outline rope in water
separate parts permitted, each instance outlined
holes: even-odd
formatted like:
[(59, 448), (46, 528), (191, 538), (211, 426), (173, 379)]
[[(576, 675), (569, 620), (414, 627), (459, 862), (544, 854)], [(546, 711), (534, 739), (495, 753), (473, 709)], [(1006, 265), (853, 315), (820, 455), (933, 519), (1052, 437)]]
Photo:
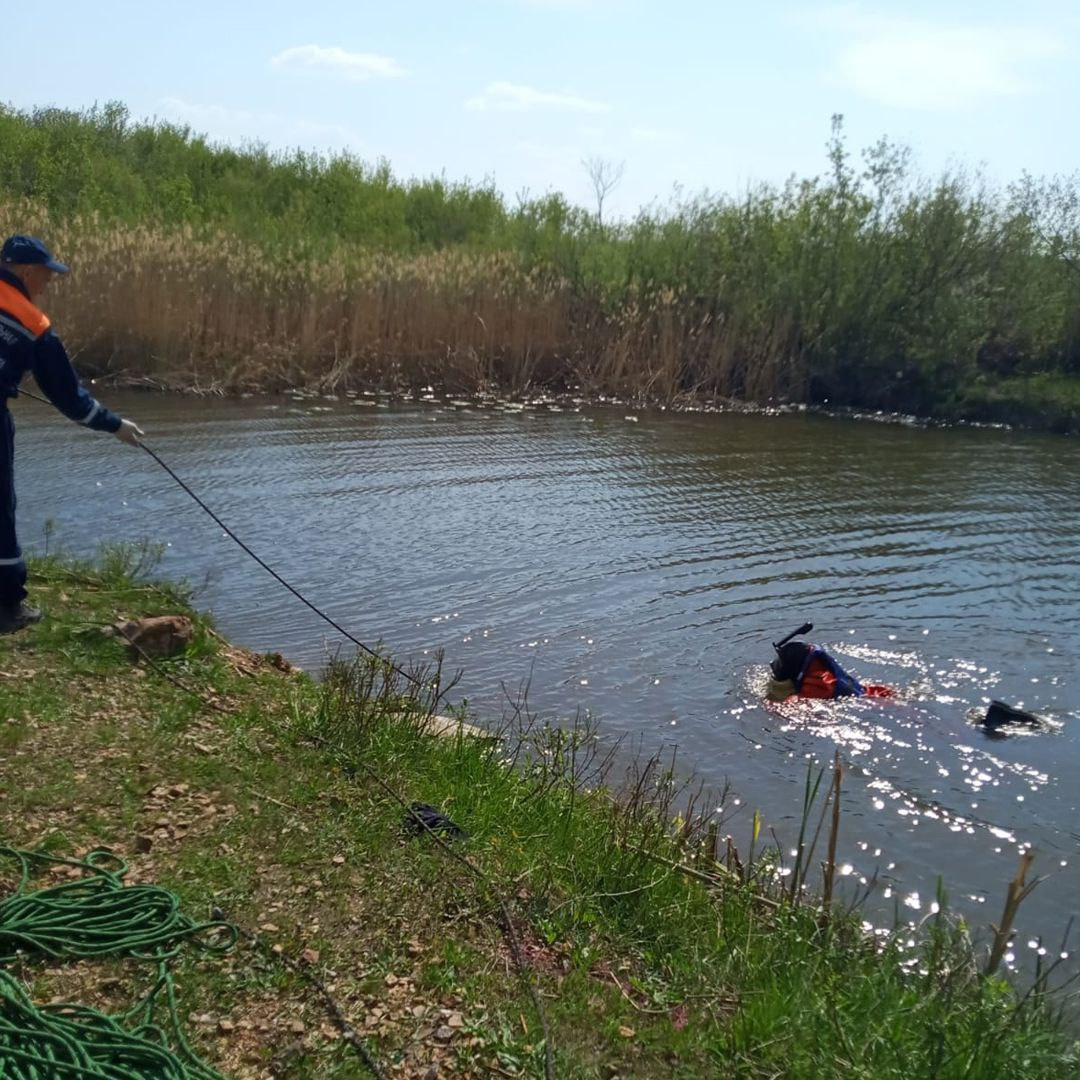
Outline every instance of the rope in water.
[[(115, 1080), (224, 1080), (219, 1073), (199, 1058), (183, 1035), (169, 962), (186, 942), (210, 952), (224, 953), (238, 940), (235, 926), (221, 920), (196, 923), (182, 913), (178, 896), (157, 886), (123, 884), (128, 865), (114, 854), (97, 849), (78, 860), (0, 846), (0, 857), (16, 860), (20, 879), (14, 893), (0, 902), (0, 1076), (5, 1080), (83, 1080), (88, 1077)], [(156, 974), (150, 991), (127, 1012), (113, 1017), (83, 1005), (62, 1003), (36, 1006), (11, 973), (2, 969), (23, 955), (55, 961), (128, 957), (154, 963)], [(38, 890), (28, 890), (34, 863), (72, 867), (83, 873), (77, 879)], [(159, 999), (164, 999), (167, 1029), (154, 1022)]]
[(386, 665), (415, 685), (422, 688), (424, 683), (414, 675), (398, 666), (384, 656), (369, 647), (312, 602), (260, 557), (232, 530), (218, 516), (157, 453), (144, 443), (140, 442), (140, 446), (190, 497), (239, 547), (296, 598), (362, 651)]
[[(311, 601), (247, 545), (156, 452), (140, 440), (139, 445), (223, 531), (233, 541), (250, 557), (296, 598), (358, 648), (387, 666), (418, 687), (423, 688), (423, 681), (368, 646)], [(30, 391), (20, 388), (18, 394), (47, 405), (51, 404), (48, 400)]]
[[(416, 686), (422, 688), (422, 681), (367, 646), (309, 600), (262, 559), (236, 535), (176, 473), (172, 468), (144, 443), (138, 443), (154, 460), (238, 546), (291, 593), (310, 609), (363, 651)], [(502, 924), (520, 975), (525, 982), (538, 1015), (544, 1036), (545, 1077), (549, 1080), (554, 1076), (554, 1054), (545, 1008), (531, 977), (531, 968), (522, 955), (504, 902), (500, 899), (504, 919)], [(381, 1070), (357, 1039), (353, 1045), (374, 1075), (381, 1076)], [(466, 864), (498, 895), (490, 879), (477, 867), (466, 859)], [(21, 394), (44, 404), (50, 404), (47, 400), (26, 390), (20, 390)], [(440, 838), (429, 828), (428, 833), (438, 842)], [(405, 805), (401, 796), (393, 791), (394, 798)], [(0, 1068), (0, 1080), (7, 1080), (5, 1075)], [(379, 783), (390, 789), (379, 777)], [(196, 693), (183, 687), (187, 692)]]

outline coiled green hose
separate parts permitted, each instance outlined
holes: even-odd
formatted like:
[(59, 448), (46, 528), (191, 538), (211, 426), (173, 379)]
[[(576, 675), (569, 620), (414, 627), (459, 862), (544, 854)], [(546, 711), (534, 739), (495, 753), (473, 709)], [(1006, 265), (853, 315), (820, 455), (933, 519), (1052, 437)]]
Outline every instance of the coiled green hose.
[[(179, 897), (167, 890), (149, 885), (124, 886), (127, 864), (109, 851), (93, 851), (78, 860), (0, 846), (0, 858), (15, 859), (21, 877), (14, 893), (0, 902), (0, 1080), (152, 1080), (224, 1080), (195, 1054), (182, 1031), (169, 963), (186, 941), (212, 952), (226, 952), (236, 943), (237, 929), (224, 921), (194, 922), (181, 913)], [(55, 960), (130, 958), (153, 963), (157, 975), (149, 992), (127, 1012), (113, 1017), (79, 1004), (35, 1005), (15, 977), (3, 968), (19, 957)], [(40, 890), (29, 890), (33, 863), (65, 865), (82, 870), (85, 876)], [(163, 998), (169, 1032), (153, 1022), (158, 999)]]

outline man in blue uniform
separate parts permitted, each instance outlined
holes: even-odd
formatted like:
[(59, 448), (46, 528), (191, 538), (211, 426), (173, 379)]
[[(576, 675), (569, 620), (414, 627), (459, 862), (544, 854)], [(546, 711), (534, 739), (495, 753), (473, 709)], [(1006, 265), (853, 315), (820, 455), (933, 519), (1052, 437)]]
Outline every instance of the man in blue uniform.
[(16, 535), (15, 514), (13, 419), (7, 405), (8, 399), (17, 396), (20, 379), (29, 370), (48, 399), (68, 418), (94, 430), (110, 432), (123, 441), (136, 447), (143, 432), (131, 421), (123, 419), (99, 404), (81, 385), (63, 345), (50, 328), (50, 321), (35, 304), (53, 277), (68, 273), (68, 267), (55, 259), (42, 241), (34, 237), (18, 235), (9, 237), (0, 248), (0, 633), (12, 633), (40, 620), (42, 612), (26, 605), (26, 568)]

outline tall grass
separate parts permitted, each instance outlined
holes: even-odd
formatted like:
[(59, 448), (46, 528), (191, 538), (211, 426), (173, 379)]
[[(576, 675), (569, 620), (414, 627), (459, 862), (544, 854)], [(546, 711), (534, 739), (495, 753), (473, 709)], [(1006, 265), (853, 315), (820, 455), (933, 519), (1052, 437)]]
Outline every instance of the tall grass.
[[(22, 673), (2, 688), (13, 721), (0, 726), (5, 786), (0, 822), (17, 845), (61, 852), (107, 846), (202, 910), (218, 906), (265, 935), (266, 951), (299, 957), (389, 1068), (402, 1061), (417, 1037), (415, 1004), (460, 1009), (480, 1048), (461, 1037), (440, 1075), (543, 1075), (544, 1052), (553, 1047), (559, 1077), (589, 1080), (606, 1075), (727, 1078), (1065, 1078), (1080, 1075), (1080, 1047), (1062, 1026), (1052, 960), (1023, 994), (995, 973), (1026, 890), (1027, 857), (1008, 891), (992, 943), (981, 943), (940, 903), (916, 928), (870, 934), (844, 896), (824, 901), (835, 870), (841, 772), (807, 771), (807, 794), (795, 863), (784, 865), (791, 838), (763, 841), (760, 815), (746, 831), (715, 811), (726, 799), (684, 785), (670, 753), (622, 765), (584, 721), (561, 730), (535, 722), (522, 695), (488, 738), (435, 736), (432, 719), (449, 686), (437, 660), (408, 674), (371, 655), (332, 663), (321, 683), (239, 658), (169, 586), (135, 580), (154, 552), (130, 545), (95, 565), (38, 559), (31, 568), (48, 614), (32, 638), (0, 644), (5, 667)], [(299, 968), (238, 956), (224, 965), (193, 961), (177, 969), (183, 1008), (245, 1022), (272, 1015), (278, 1022), (226, 1034), (196, 1022), (195, 1044), (221, 1067), (239, 1061), (287, 1076), (357, 1076), (332, 1045), (309, 1038), (324, 1020)], [(188, 652), (136, 677), (117, 641), (86, 629), (110, 622), (118, 609), (137, 616), (186, 610), (198, 629)], [(90, 969), (76, 977), (29, 970), (41, 998), (115, 1000), (130, 984)], [(462, 828), (449, 854), (424, 836), (406, 838), (404, 810), (414, 800), (433, 804)], [(500, 929), (514, 925), (553, 1036), (541, 1045), (537, 1016), (512, 977)], [(301, 1055), (291, 1022), (301, 1017), (308, 1028)], [(375, 1028), (375, 1005), (402, 1023)]]
[(1022, 180), (1001, 189), (962, 169), (931, 179), (912, 173), (905, 149), (884, 140), (853, 158), (835, 118), (823, 175), (643, 209), (634, 219), (603, 225), (556, 194), (510, 206), (492, 186), (396, 179), (385, 162), (371, 167), (353, 158), (216, 147), (182, 127), (131, 121), (122, 105), (80, 112), (0, 110), (0, 230), (42, 233), (78, 270), (50, 302), (64, 334), (94, 370), (206, 388), (443, 384), (451, 390), (552, 388), (670, 401), (686, 394), (816, 403), (950, 415), (1005, 413), (1029, 382), (1053, 389), (1038, 399), (1051, 407), (1080, 374), (1080, 177)]
[(686, 1075), (698, 1075), (691, 1062), (710, 1061), (709, 1076), (995, 1077), (1058, 1077), (1078, 1075), (1077, 1054), (1058, 1030), (1060, 1018), (1044, 974), (1023, 997), (994, 973), (1020, 895), (1014, 887), (984, 975), (967, 927), (949, 913), (944, 900), (918, 931), (868, 935), (857, 915), (834, 904), (806, 882), (823, 822), (826, 834), (821, 886), (832, 894), (842, 772), (837, 761), (820, 808), (821, 777), (809, 773), (803, 827), (798, 866), (786, 875), (780, 843), (755, 850), (760, 819), (741, 860), (730, 837), (720, 852), (713, 828), (717, 798), (702, 803), (679, 780), (675, 761), (657, 756), (631, 764), (623, 779), (587, 723), (562, 731), (536, 723), (518, 701), (493, 739), (433, 738), (427, 733), (438, 683), (408, 684), (377, 658), (363, 657), (328, 669), (316, 709), (296, 718), (293, 734), (334, 748), (338, 763), (367, 788), (373, 773), (408, 797), (434, 801), (467, 831), (458, 851), (511, 896), (518, 918), (568, 958), (568, 970), (614, 980), (645, 1017), (662, 1016), (681, 1004), (698, 1018), (680, 1037)]

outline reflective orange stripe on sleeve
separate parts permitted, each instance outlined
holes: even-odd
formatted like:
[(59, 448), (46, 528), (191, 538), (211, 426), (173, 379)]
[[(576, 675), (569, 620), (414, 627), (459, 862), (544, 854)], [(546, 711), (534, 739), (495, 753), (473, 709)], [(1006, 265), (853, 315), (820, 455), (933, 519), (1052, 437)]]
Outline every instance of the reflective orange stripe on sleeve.
[(20, 290), (5, 281), (0, 281), (0, 310), (8, 313), (37, 338), (44, 334), (50, 327), (51, 323), (47, 316), (22, 294)]

